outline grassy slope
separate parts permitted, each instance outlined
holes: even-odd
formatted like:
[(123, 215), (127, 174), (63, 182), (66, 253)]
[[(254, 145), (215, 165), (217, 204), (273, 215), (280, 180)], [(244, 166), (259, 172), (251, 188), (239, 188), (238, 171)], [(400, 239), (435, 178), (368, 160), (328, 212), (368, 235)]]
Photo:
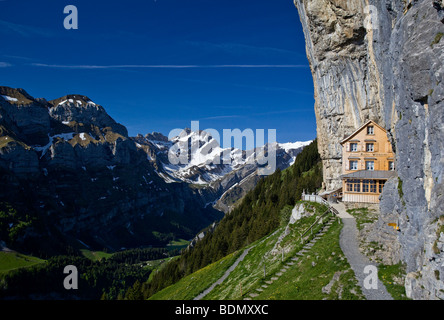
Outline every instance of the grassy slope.
[[(339, 246), (339, 236), (341, 225), (336, 221), (326, 235), (320, 240), (315, 245), (309, 252), (278, 279), (261, 292), (256, 290), (272, 278), (303, 246), (300, 242), (300, 232), (306, 229), (314, 220), (314, 216), (302, 219), (292, 226), (292, 232), (284, 238), (281, 244), (284, 248), (284, 263), (282, 257), (281, 251), (277, 251), (274, 256), (269, 254), (266, 259), (266, 274), (265, 279), (262, 258), (274, 245), (284, 228), (280, 229), (278, 233), (256, 246), (244, 260), (233, 272), (223, 284), (217, 287), (205, 299), (224, 300), (239, 299), (247, 297), (252, 293), (260, 294), (254, 299), (266, 300), (271, 299), (286, 300), (301, 300), (308, 299), (312, 300), (329, 299), (358, 299), (362, 297), (355, 277)], [(330, 294), (322, 293), (322, 288), (328, 284), (336, 272), (341, 272), (339, 279), (334, 285)], [(322, 214), (322, 206), (317, 206), (317, 215)], [(239, 292), (242, 284), (242, 298)], [(314, 268), (312, 262), (316, 263)]]
[(93, 261), (99, 261), (104, 258), (108, 258), (112, 256), (112, 254), (101, 251), (93, 251), (85, 249), (82, 249), (80, 250), (83, 256)]
[[(247, 255), (241, 263), (237, 266), (226, 280), (222, 284), (215, 287), (213, 291), (208, 294), (204, 299), (207, 300), (234, 300), (240, 298), (241, 285), (243, 293), (258, 285), (258, 283), (263, 275), (263, 258), (266, 252), (268, 252), (273, 248), (274, 244), (284, 229), (285, 228), (279, 228), (277, 232), (268, 237), (266, 237), (253, 243), (255, 246)], [(275, 262), (270, 259), (265, 267), (270, 271), (274, 269)]]
[(1, 276), (12, 270), (24, 267), (28, 267), (39, 263), (43, 263), (44, 260), (35, 257), (29, 256), (15, 252), (0, 252), (0, 276)]
[[(354, 274), (339, 246), (339, 235), (342, 225), (336, 220), (331, 227), (326, 235), (321, 238), (304, 257), (301, 258), (280, 277), (266, 288), (254, 299), (273, 300), (351, 300), (363, 299), (363, 297)], [(331, 290), (322, 290), (332, 281)], [(332, 280), (333, 278), (335, 274), (339, 276), (337, 281)]]
[(177, 283), (166, 288), (152, 296), (149, 300), (190, 300), (198, 295), (221, 277), (222, 277), (225, 272), (235, 261), (241, 253), (239, 251), (233, 253), (218, 261), (205, 267), (190, 275), (182, 279)]
[(164, 268), (167, 263), (178, 258), (178, 256), (173, 256), (175, 257), (167, 257), (169, 258), (155, 260), (147, 261), (147, 266), (149, 269), (150, 267), (152, 271), (147, 281), (150, 281), (156, 272), (157, 272), (163, 268)]
[[(354, 275), (339, 246), (339, 234), (342, 226), (336, 221), (325, 235), (315, 245), (305, 257), (301, 259), (277, 280), (261, 293), (256, 299), (292, 299), (296, 300), (311, 299), (361, 299), (362, 295)], [(300, 233), (313, 223), (318, 216), (324, 212), (325, 207), (317, 204), (306, 204), (307, 211), (313, 209), (316, 213), (312, 216), (303, 218), (290, 227), (291, 232), (282, 239), (281, 245), (284, 250), (284, 261), (282, 262), (282, 249), (271, 252), (286, 227), (281, 227), (274, 233), (251, 244), (253, 247), (245, 258), (221, 285), (216, 286), (204, 299), (213, 300), (234, 300), (248, 297), (251, 292), (259, 293), (256, 289), (272, 278), (304, 245), (300, 241)], [(235, 261), (236, 257), (231, 255), (188, 276), (177, 283), (155, 294), (151, 299), (166, 300), (192, 299), (222, 276), (226, 269)], [(323, 293), (322, 289), (331, 281), (336, 272), (339, 276), (339, 280), (334, 282), (330, 293)], [(265, 263), (266, 276), (264, 279), (264, 259)], [(321, 226), (317, 225), (314, 230), (319, 230)], [(309, 239), (315, 236), (309, 234)], [(239, 250), (237, 256), (244, 250)], [(314, 268), (311, 262), (315, 263)]]
[(185, 249), (189, 244), (191, 242), (184, 239), (178, 239), (180, 240), (176, 240), (170, 241), (170, 243), (166, 245), (166, 248), (170, 251), (177, 249)]

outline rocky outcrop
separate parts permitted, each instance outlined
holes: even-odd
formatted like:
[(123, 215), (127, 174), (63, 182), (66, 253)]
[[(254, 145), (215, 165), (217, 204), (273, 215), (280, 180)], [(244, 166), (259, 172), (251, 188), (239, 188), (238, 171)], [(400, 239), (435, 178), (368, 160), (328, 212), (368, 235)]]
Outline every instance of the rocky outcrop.
[(307, 53), (313, 75), (315, 92), (315, 105), (319, 150), (323, 161), (325, 188), (330, 190), (340, 186), (341, 160), (340, 141), (368, 120), (374, 120), (386, 129), (396, 155), (396, 169), (398, 177), (386, 186), (382, 195), (381, 216), (397, 220), (401, 228), (398, 234), (401, 260), (406, 263), (409, 274), (406, 285), (408, 294), (415, 299), (444, 299), (443, 265), (444, 255), (440, 247), (443, 211), (444, 129), (444, 91), (443, 80), (444, 42), (444, 1), (422, 0), (399, 1), (391, 0), (309, 0), (295, 0), (305, 34)]
[(49, 104), (43, 99), (35, 99), (28, 94), (22, 89), (14, 89), (6, 87), (0, 87), (0, 107), (2, 111), (0, 114), (0, 118), (4, 124), (11, 128), (13, 132), (17, 132), (16, 128), (20, 130), (21, 138), (25, 139), (32, 144), (40, 144), (48, 141), (47, 133), (50, 127), (50, 118), (48, 112)]
[(101, 129), (106, 128), (110, 128), (111, 131), (124, 137), (128, 136), (127, 129), (122, 125), (117, 123), (108, 115), (103, 107), (95, 103), (85, 96), (81, 95), (69, 95), (53, 100), (49, 102), (51, 106), (49, 109), (49, 113), (50, 117), (64, 124), (71, 126), (76, 124), (81, 127), (87, 127), (93, 124), (95, 126)]

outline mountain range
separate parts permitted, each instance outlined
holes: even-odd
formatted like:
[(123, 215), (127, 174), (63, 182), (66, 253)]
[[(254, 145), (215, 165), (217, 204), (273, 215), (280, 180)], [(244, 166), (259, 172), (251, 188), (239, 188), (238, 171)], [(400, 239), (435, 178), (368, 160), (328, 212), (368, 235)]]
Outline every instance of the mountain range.
[[(258, 171), (262, 166), (258, 160), (269, 145), (264, 146), (247, 151), (236, 148), (221, 148), (219, 142), (212, 137), (210, 133), (203, 131), (196, 132), (186, 127), (179, 135), (169, 139), (160, 133), (154, 132), (145, 136), (139, 135), (134, 138), (136, 145), (147, 153), (147, 157), (155, 166), (157, 174), (168, 183), (181, 182), (187, 183), (198, 191), (205, 200), (205, 206), (212, 206), (224, 212), (229, 212), (237, 201), (255, 186), (262, 173)], [(276, 151), (276, 167), (282, 170), (294, 163), (296, 157), (311, 141), (287, 143), (282, 144), (278, 143), (271, 144)], [(184, 164), (171, 164), (168, 158), (168, 152), (181, 142), (191, 145), (192, 141), (199, 141), (198, 145), (195, 149), (189, 148), (187, 152), (188, 161)], [(230, 155), (228, 161), (223, 161), (227, 158), (226, 154)]]
[[(232, 147), (228, 151), (233, 160), (228, 164), (212, 161), (228, 150), (219, 147), (208, 133), (202, 131), (198, 133), (187, 129), (171, 140), (159, 133), (130, 137), (126, 128), (109, 116), (103, 107), (86, 96), (74, 94), (49, 101), (31, 96), (23, 89), (0, 87), (0, 201), (3, 206), (11, 206), (17, 213), (4, 227), (1, 234), (2, 240), (26, 251), (43, 256), (63, 253), (83, 248), (99, 250), (115, 251), (124, 248), (144, 246), (162, 246), (175, 239), (191, 239), (201, 230), (221, 218), (247, 192), (252, 189), (260, 178), (260, 164), (256, 161), (248, 161), (245, 155), (250, 153)], [(171, 165), (168, 158), (168, 150), (179, 140), (190, 142), (197, 137), (199, 144), (195, 154), (188, 154), (189, 160), (188, 164)], [(282, 169), (293, 163), (296, 156), (309, 142), (276, 144), (276, 167)], [(200, 156), (209, 145), (213, 146), (205, 158)], [(260, 148), (250, 152), (254, 157)]]

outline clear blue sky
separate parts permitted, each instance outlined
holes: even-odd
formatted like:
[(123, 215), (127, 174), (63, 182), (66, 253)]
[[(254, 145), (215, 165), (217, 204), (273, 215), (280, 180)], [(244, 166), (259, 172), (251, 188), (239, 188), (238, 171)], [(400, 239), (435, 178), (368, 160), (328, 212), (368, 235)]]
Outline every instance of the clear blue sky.
[[(113, 118), (127, 127), (131, 135), (159, 131), (166, 135), (174, 128), (190, 127), (193, 120), (200, 120), (200, 128), (231, 129), (276, 129), (278, 142), (315, 139), (316, 133), (312, 78), (306, 56), (304, 38), (297, 11), (292, 0), (128, 0), (124, 1), (42, 0), (0, 0), (0, 85), (23, 88), (35, 97), (44, 97), (50, 100), (69, 94), (83, 94), (104, 107)], [(79, 16), (79, 30), (65, 30), (63, 8), (69, 4), (77, 6)]]

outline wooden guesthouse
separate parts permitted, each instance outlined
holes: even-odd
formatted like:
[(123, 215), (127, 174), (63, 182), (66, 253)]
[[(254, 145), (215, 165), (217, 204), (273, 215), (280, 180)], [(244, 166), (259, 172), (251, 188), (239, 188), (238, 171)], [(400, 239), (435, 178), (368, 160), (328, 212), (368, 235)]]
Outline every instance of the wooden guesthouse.
[(383, 186), (389, 178), (395, 175), (395, 168), (394, 155), (391, 144), (388, 139), (386, 130), (373, 121), (369, 120), (349, 136), (341, 141), (342, 149), (342, 202), (379, 203), (379, 197), (382, 192)]

